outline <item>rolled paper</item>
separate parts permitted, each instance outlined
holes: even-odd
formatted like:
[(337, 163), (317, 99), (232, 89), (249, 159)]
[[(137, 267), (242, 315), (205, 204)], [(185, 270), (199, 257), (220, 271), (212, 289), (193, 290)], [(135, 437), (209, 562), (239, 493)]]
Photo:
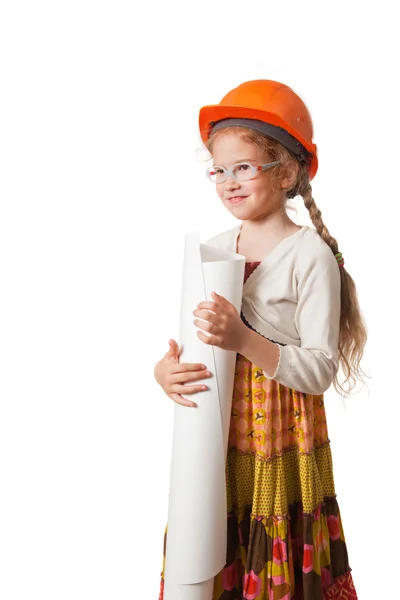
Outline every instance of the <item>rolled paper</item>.
[[(182, 348), (180, 363), (204, 363), (213, 376), (204, 380), (209, 389), (192, 395), (182, 396), (196, 402), (197, 407), (187, 407), (175, 404), (174, 417), (164, 581), (164, 600), (212, 600), (214, 578), (226, 564), (227, 515), (225, 471), (236, 360), (236, 351), (228, 350), (204, 342), (196, 335), (199, 330), (208, 335), (206, 331), (197, 327), (192, 321), (196, 318), (193, 312), (201, 301), (215, 302), (210, 293), (214, 291), (231, 302), (240, 315), (241, 310), (245, 263), (244, 256), (200, 243), (200, 232), (192, 232), (185, 235), (179, 338), (179, 343)], [(194, 385), (198, 381), (186, 383)]]

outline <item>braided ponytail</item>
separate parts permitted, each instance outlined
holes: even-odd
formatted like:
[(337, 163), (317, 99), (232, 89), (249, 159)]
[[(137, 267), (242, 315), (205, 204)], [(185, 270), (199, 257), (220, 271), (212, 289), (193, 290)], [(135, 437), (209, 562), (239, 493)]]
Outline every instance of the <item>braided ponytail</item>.
[[(345, 377), (343, 384), (349, 383), (348, 391), (339, 383), (337, 375), (334, 380), (334, 386), (337, 392), (342, 391), (346, 396), (355, 387), (357, 378), (362, 382), (365, 375), (360, 365), (367, 338), (367, 332), (360, 308), (355, 283), (343, 265), (339, 270), (341, 278), (341, 304), (339, 346), (339, 362)], [(322, 219), (321, 212), (318, 208), (313, 198), (311, 185), (308, 181), (307, 186), (301, 190), (305, 206), (309, 212), (310, 218), (316, 230), (331, 249), (335, 256), (338, 252), (338, 244), (336, 239), (332, 237)]]

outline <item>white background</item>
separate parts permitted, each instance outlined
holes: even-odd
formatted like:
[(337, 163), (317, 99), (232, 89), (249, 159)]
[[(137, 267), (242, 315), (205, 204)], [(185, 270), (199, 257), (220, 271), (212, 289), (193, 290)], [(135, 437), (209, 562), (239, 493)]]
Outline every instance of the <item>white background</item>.
[[(0, 599), (5, 600), (157, 599), (164, 529), (167, 516), (173, 405), (152, 377), (155, 364), (168, 350), (168, 340), (178, 336), (184, 233), (200, 228), (203, 240), (238, 223), (221, 204), (199, 158), (198, 111), (202, 105), (218, 103), (228, 91), (247, 79), (276, 79), (292, 87), (306, 101), (313, 118), (321, 166), (313, 184), (314, 198), (332, 235), (337, 238), (349, 272), (356, 282), (370, 337), (362, 366), (372, 378), (367, 386), (344, 404), (333, 388), (325, 395), (337, 490), (354, 579), (360, 599), (397, 598), (398, 509), (392, 480), (398, 469), (399, 408), (398, 357), (398, 238), (399, 195), (398, 36), (393, 2), (241, 2), (225, 1), (136, 3), (117, 1), (19, 2), (1, 2), (0, 25), (0, 185), (1, 189), (0, 240), (0, 344)], [(300, 198), (296, 223), (310, 224)]]

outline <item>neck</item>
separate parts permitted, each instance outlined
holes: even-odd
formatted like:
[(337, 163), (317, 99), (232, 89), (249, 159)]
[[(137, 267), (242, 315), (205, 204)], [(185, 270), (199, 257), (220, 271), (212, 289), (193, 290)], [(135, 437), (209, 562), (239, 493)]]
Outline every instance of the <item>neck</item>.
[(298, 226), (289, 218), (286, 212), (283, 213), (279, 211), (265, 217), (260, 218), (256, 220), (246, 220), (242, 221), (241, 231), (240, 235), (242, 239), (252, 240), (253, 244), (266, 239), (267, 236), (270, 240), (280, 240)]

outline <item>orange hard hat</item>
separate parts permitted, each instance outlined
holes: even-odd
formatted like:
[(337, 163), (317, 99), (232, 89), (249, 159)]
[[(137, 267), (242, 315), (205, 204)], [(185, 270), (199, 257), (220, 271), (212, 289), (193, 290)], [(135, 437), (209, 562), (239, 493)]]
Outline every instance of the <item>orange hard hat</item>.
[(315, 175), (318, 169), (317, 146), (312, 142), (313, 132), (313, 127), (310, 113), (301, 98), (289, 87), (281, 83), (270, 80), (254, 80), (245, 82), (226, 94), (219, 104), (203, 106), (200, 110), (199, 117), (199, 127), (202, 140), (206, 142), (212, 132), (226, 126), (241, 125), (260, 130), (266, 135), (276, 139), (295, 154), (299, 159), (303, 158), (307, 162), (310, 181)]

